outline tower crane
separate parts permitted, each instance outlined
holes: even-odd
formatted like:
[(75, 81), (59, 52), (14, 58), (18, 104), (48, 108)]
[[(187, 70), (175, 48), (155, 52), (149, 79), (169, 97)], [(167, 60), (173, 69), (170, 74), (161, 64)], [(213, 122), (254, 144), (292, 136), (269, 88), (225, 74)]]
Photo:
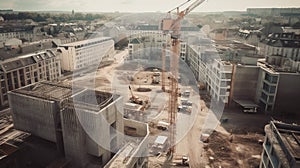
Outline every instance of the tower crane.
[[(186, 8), (180, 12), (179, 8), (186, 4), (191, 2), (193, 0), (188, 0), (181, 4), (172, 10), (168, 11), (167, 18), (164, 18), (161, 22), (161, 29), (165, 35), (166, 34), (170, 33), (171, 37), (171, 48), (172, 54), (170, 60), (170, 67), (171, 75), (169, 85), (170, 94), (169, 95), (169, 105), (168, 118), (170, 125), (169, 137), (169, 141), (171, 146), (169, 151), (171, 155), (175, 152), (175, 125), (177, 112), (178, 90), (178, 64), (180, 39), (181, 20), (187, 15), (194, 9), (206, 0), (196, 0), (192, 3)], [(165, 67), (165, 56), (166, 44), (163, 44), (162, 59), (162, 90), (165, 91), (165, 72), (166, 74)], [(176, 10), (176, 18), (172, 18), (171, 12)]]

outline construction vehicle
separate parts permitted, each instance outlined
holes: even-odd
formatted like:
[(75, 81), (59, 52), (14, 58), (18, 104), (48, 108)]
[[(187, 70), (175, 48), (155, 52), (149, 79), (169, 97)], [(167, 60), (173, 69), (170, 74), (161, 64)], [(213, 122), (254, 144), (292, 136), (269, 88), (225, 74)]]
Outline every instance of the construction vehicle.
[(166, 122), (162, 121), (159, 121), (157, 124), (157, 129), (164, 130), (162, 131), (168, 130), (170, 124)]
[(154, 72), (152, 78), (152, 84), (159, 84), (160, 82), (160, 73), (158, 72)]
[[(171, 48), (173, 55), (170, 59), (170, 69), (172, 76), (169, 83), (170, 96), (169, 100), (168, 121), (171, 125), (169, 133), (169, 139), (171, 147), (169, 152), (172, 154), (175, 153), (175, 146), (171, 146), (175, 144), (175, 134), (176, 130), (175, 125), (177, 113), (178, 109), (177, 110), (178, 96), (178, 75), (179, 77), (178, 70), (179, 49), (180, 43), (180, 35), (181, 23), (182, 19), (194, 9), (206, 0), (196, 0), (191, 4), (184, 10), (180, 12), (179, 8), (188, 3), (192, 0), (188, 0), (177, 7), (169, 11), (167, 17), (161, 21), (161, 29), (163, 32), (163, 34), (169, 34), (170, 32), (171, 38)], [(162, 90), (165, 91), (165, 87), (166, 83), (164, 80), (165, 76), (165, 64), (166, 48), (170, 44), (163, 44), (162, 55)], [(176, 10), (177, 19), (171, 18), (171, 12)]]
[(174, 166), (189, 166), (189, 157), (186, 155), (175, 155), (173, 156), (173, 160), (172, 162)]
[(141, 110), (142, 111), (143, 111), (148, 108), (150, 107), (150, 101), (148, 99), (144, 100), (140, 98), (139, 97), (134, 95), (132, 90), (130, 86), (129, 85), (130, 94), (131, 92), (131, 97), (129, 98), (130, 102), (135, 104), (142, 105)]
[(130, 86), (129, 87), (129, 91), (130, 89), (131, 96), (129, 100), (132, 102), (130, 103), (140, 104), (138, 105), (143, 105), (143, 100), (136, 96), (135, 97)]

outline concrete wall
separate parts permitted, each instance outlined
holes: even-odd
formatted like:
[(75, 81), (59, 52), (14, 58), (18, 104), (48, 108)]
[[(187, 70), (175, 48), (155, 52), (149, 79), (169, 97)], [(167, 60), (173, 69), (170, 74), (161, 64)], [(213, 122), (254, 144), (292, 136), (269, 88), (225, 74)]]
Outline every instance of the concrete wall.
[(233, 99), (240, 99), (255, 100), (257, 86), (257, 82), (260, 68), (256, 66), (249, 66), (239, 65), (235, 65), (236, 69), (235, 71), (232, 92), (233, 93), (232, 95)]
[(300, 98), (300, 75), (296, 73), (280, 73), (279, 78), (279, 82), (277, 88), (277, 93), (274, 106), (274, 112), (278, 113), (278, 112), (286, 114), (287, 113), (291, 113), (296, 114), (300, 117), (300, 104), (299, 106)]
[(130, 141), (134, 141), (136, 140), (140, 144), (136, 144), (135, 151), (129, 155), (131, 157), (124, 163), (120, 163), (120, 160), (115, 160), (117, 159), (119, 155), (124, 155), (124, 153), (117, 153), (111, 161), (104, 166), (104, 168), (109, 168), (113, 165), (115, 164), (120, 165), (120, 167), (128, 168), (141, 167), (148, 167), (148, 153), (149, 135), (149, 131), (148, 124), (141, 122), (124, 118), (124, 126), (130, 127), (136, 129), (136, 134), (141, 137), (131, 137), (134, 138)]
[[(143, 123), (132, 120), (130, 120), (124, 119), (124, 126), (130, 126), (136, 128), (137, 132), (137, 134), (142, 136), (144, 137), (140, 144), (137, 147), (137, 149), (132, 155), (126, 164), (126, 168), (139, 167), (139, 166), (141, 167), (146, 166), (147, 168), (148, 162), (148, 153), (149, 135), (148, 124)], [(127, 125), (128, 124), (130, 125)]]
[[(68, 107), (63, 109), (61, 113), (63, 134), (65, 153), (66, 157), (71, 160), (73, 167), (83, 167), (90, 163), (94, 161), (99, 162), (101, 159), (101, 164), (107, 163), (111, 158), (111, 154), (112, 148), (121, 148), (121, 144), (123, 140), (124, 131), (123, 130), (124, 126), (122, 117), (123, 117), (122, 109), (118, 109), (120, 103), (123, 101), (119, 98), (98, 112), (85, 109), (80, 106), (76, 110), (72, 107)], [(116, 123), (116, 129), (111, 130), (111, 124)], [(116, 138), (116, 143), (113, 145), (111, 145), (112, 140)]]
[(86, 154), (88, 152), (86, 151), (85, 138), (86, 136), (84, 131), (80, 124), (79, 120), (78, 120), (74, 110), (73, 109), (65, 108), (61, 113), (62, 122), (63, 136), (64, 142), (65, 156), (66, 158), (71, 160), (72, 167), (83, 167), (87, 165), (88, 163), (88, 158)]
[(123, 119), (124, 121), (124, 127), (128, 127), (135, 128), (136, 130), (136, 134), (140, 136), (146, 136), (148, 131), (148, 128), (146, 124), (140, 122), (134, 121), (136, 120)]
[(258, 103), (259, 103), (259, 100), (261, 96), (261, 94), (263, 87), (263, 81), (265, 77), (265, 73), (267, 73), (261, 68), (259, 68), (258, 76), (257, 81), (257, 86), (255, 96), (255, 102)]
[(9, 102), (12, 112), (13, 120), (15, 128), (24, 131), (29, 132), (34, 135), (42, 138), (52, 142), (56, 142), (57, 140), (55, 128), (55, 121), (59, 115), (58, 116), (59, 109), (58, 105), (54, 101), (50, 101), (24, 95), (12, 92), (9, 92), (8, 95)]
[(59, 47), (58, 49), (59, 57), (61, 61), (61, 67), (63, 71), (73, 71), (74, 69), (74, 64), (75, 60), (74, 58), (76, 53), (75, 52), (75, 48), (73, 47)]
[(261, 58), (255, 57), (251, 57), (243, 56), (245, 57), (241, 57), (241, 63), (247, 65), (256, 65), (257, 64), (257, 60)]

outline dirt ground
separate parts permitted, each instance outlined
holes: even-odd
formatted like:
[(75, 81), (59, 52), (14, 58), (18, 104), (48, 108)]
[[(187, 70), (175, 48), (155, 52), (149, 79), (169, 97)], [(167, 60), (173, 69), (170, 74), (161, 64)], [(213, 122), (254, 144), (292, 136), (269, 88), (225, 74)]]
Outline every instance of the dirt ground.
[(253, 168), (259, 167), (260, 159), (260, 155), (262, 151), (262, 145), (257, 141), (263, 138), (263, 135), (259, 134), (253, 134), (251, 133), (247, 135), (239, 134), (226, 135), (216, 131), (211, 134), (209, 139), (209, 143), (204, 146), (205, 151), (206, 149), (206, 154), (208, 158), (210, 167), (222, 167), (226, 168), (226, 167), (230, 168), (234, 167)]
[(209, 163), (209, 167), (220, 167), (229, 168), (233, 167), (252, 168), (258, 168), (260, 161), (260, 157), (262, 150), (262, 143), (261, 143), (264, 139), (264, 126), (269, 123), (270, 116), (260, 113), (253, 114), (249, 114), (243, 113), (240, 109), (236, 108), (232, 108), (230, 109), (226, 108), (222, 116), (222, 119), (226, 119), (225, 122), (221, 122), (220, 126), (211, 134), (209, 138), (209, 142), (204, 146)]
[[(254, 168), (259, 167), (260, 157), (262, 150), (262, 145), (258, 140), (264, 140), (264, 126), (270, 121), (270, 116), (263, 114), (246, 114), (236, 108), (237, 109), (225, 109), (221, 119), (227, 119), (227, 122), (223, 122), (211, 135), (209, 139), (209, 143), (204, 143), (200, 142), (201, 127), (207, 114), (201, 112), (196, 116), (196, 120), (192, 128), (186, 136), (177, 144), (176, 151), (181, 154), (188, 154), (190, 158), (190, 167), (197, 168), (220, 168), (218, 167), (227, 168), (237, 167), (248, 168)], [(121, 59), (123, 56), (122, 52), (118, 56), (117, 62), (111, 66), (102, 68), (97, 74), (96, 84), (98, 88), (106, 88), (112, 80), (111, 77), (114, 70), (118, 70), (117, 65), (122, 62)], [(163, 157), (149, 157), (149, 167), (176, 167), (165, 163), (166, 157), (162, 156)], [(155, 135), (155, 129), (150, 132)], [(200, 104), (205, 104), (202, 100)]]

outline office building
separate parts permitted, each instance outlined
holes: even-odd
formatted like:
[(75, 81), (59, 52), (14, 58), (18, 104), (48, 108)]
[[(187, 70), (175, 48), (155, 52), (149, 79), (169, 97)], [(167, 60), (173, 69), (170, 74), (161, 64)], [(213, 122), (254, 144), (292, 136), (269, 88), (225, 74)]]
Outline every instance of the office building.
[(98, 37), (100, 38), (96, 38), (65, 44), (60, 45), (57, 50), (59, 54), (61, 61), (62, 70), (64, 71), (68, 71), (81, 70), (90, 68), (90, 66), (98, 66), (102, 60), (110, 59), (113, 57), (114, 51), (114, 42), (112, 38), (108, 37)]

